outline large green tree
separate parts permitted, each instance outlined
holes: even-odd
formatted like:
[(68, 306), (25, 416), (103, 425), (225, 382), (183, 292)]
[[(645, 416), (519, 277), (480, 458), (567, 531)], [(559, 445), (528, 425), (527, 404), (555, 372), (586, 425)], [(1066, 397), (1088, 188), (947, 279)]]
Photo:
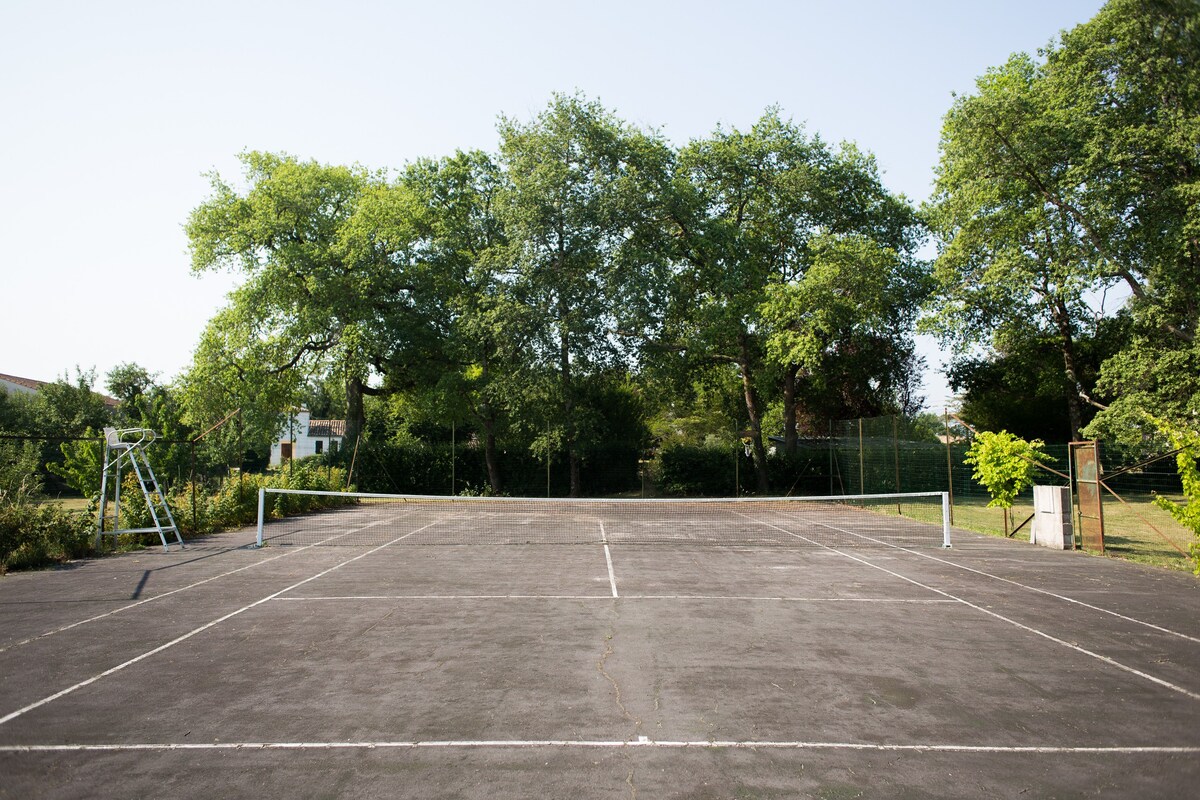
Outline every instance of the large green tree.
[(621, 255), (638, 244), (646, 212), (646, 193), (651, 185), (638, 176), (662, 163), (665, 148), (654, 136), (631, 128), (598, 103), (579, 96), (555, 95), (548, 107), (529, 123), (503, 118), (500, 123), (500, 160), (506, 177), (496, 208), (510, 245), (506, 259), (511, 266), (507, 289), (515, 300), (527, 308), (538, 324), (526, 343), (536, 369), (531, 371), (527, 404), (542, 403), (548, 419), (557, 424), (559, 441), (568, 461), (571, 496), (581, 495), (582, 440), (588, 437), (581, 428), (588, 416), (581, 408), (580, 378), (604, 372), (620, 361), (621, 304), (613, 299), (628, 291), (637, 268)]
[[(346, 382), (347, 435), (354, 439), (363, 424), (362, 396), (370, 391), (371, 369), (390, 355), (397, 343), (383, 335), (385, 326), (412, 309), (414, 288), (372, 250), (346, 246), (347, 229), (364, 191), (382, 179), (359, 167), (328, 166), (276, 154), (253, 152), (242, 154), (246, 185), (241, 191), (213, 174), (211, 198), (191, 213), (187, 226), (194, 271), (229, 269), (245, 275), (245, 280), (231, 296), (230, 307), (209, 335), (214, 347), (202, 347), (197, 356), (208, 354), (229, 363), (238, 381), (287, 376), (286, 385), (299, 387), (307, 375), (330, 371)], [(199, 371), (218, 372), (222, 367), (197, 363)]]
[(508, 289), (507, 239), (494, 210), (503, 179), (499, 168), (489, 154), (474, 150), (438, 160), (421, 159), (406, 167), (394, 185), (364, 205), (362, 224), (379, 238), (393, 243), (395, 255), (409, 260), (404, 269), (425, 271), (432, 296), (427, 302), (430, 336), (423, 349), (424, 359), (408, 359), (407, 368), (389, 364), (388, 381), (428, 409), (426, 416), (442, 425), (465, 422), (480, 432), (490, 489), (498, 493), (504, 488), (497, 442), (519, 394), (526, 362), (523, 345), (534, 324), (526, 308), (514, 302)]
[(936, 312), (929, 325), (962, 356), (981, 344), (996, 352), (1012, 352), (1025, 341), (1055, 341), (1067, 389), (1063, 398), (1069, 423), (1063, 435), (1076, 439), (1083, 424), (1082, 403), (1093, 386), (1084, 384), (1077, 355), (1077, 339), (1089, 332), (1094, 315), (1087, 301), (1088, 292), (1105, 285), (1100, 256), (1076, 218), (1057, 199), (1073, 194), (1078, 177), (1070, 173), (1081, 136), (1072, 118), (1057, 114), (1054, 96), (1037, 65), (1028, 56), (1018, 55), (978, 80), (976, 94), (958, 98), (944, 122), (935, 194), (927, 209), (930, 222), (941, 242), (935, 270), (939, 288)]
[[(1200, 6), (1190, 0), (1111, 0), (1092, 20), (1067, 32), (1046, 49), (1042, 63), (1020, 54), (979, 80), (976, 94), (957, 99), (945, 122), (937, 189), (929, 214), (942, 240), (938, 269), (942, 290), (936, 325), (946, 340), (1010, 351), (1015, 340), (1056, 340), (1070, 394), (1067, 401), (1073, 437), (1082, 423), (1081, 403), (1110, 406), (1089, 429), (1140, 434), (1131, 424), (1139, 407), (1177, 414), (1196, 406), (1196, 329), (1200, 295), (1200, 158), (1194, 143), (1200, 138)], [(1105, 367), (1094, 392), (1081, 372), (1076, 351), (1079, 337), (1092, 335), (1094, 299), (1116, 284), (1131, 295), (1126, 311), (1133, 320), (1131, 341)]]
[[(836, 152), (771, 109), (748, 132), (719, 129), (709, 137), (692, 142), (679, 153), (671, 194), (664, 198), (663, 226), (672, 245), (673, 274), (655, 345), (686, 365), (724, 364), (738, 374), (760, 493), (767, 490), (767, 450), (764, 440), (764, 413), (769, 397), (783, 395), (785, 443), (794, 447), (800, 403), (822, 392), (822, 382), (848, 376), (844, 369), (867, 346), (886, 359), (908, 359), (908, 328), (896, 314), (889, 329), (862, 302), (875, 286), (871, 303), (889, 305), (903, 294), (894, 290), (909, 280), (901, 275), (911, 267), (920, 270), (911, 254), (917, 242), (912, 209), (882, 188), (873, 159), (849, 145)], [(841, 304), (837, 319), (815, 315), (816, 305), (838, 293), (838, 284), (861, 292), (859, 299)], [(864, 360), (851, 372), (865, 388), (887, 384), (890, 379)], [(872, 336), (883, 336), (890, 348), (868, 343)], [(851, 283), (865, 274), (872, 278), (861, 286)], [(903, 373), (889, 365), (883, 372)]]

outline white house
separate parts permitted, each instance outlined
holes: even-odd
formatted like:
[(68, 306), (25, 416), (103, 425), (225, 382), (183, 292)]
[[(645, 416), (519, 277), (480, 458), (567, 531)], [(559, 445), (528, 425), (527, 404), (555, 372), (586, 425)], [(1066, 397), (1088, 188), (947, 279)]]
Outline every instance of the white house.
[(272, 444), (270, 465), (278, 466), (293, 458), (299, 458), (326, 453), (336, 453), (344, 446), (345, 432), (345, 420), (312, 419), (308, 409), (302, 408), (282, 419), (279, 440)]

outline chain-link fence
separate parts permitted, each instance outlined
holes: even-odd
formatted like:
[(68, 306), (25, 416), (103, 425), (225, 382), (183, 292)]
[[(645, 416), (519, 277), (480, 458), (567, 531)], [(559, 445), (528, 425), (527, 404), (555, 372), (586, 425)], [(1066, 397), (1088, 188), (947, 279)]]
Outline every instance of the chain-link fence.
[[(889, 416), (828, 423), (826, 436), (803, 436), (790, 443), (779, 437), (767, 438), (766, 494), (778, 496), (861, 494), (927, 491), (950, 492), (955, 526), (986, 532), (1029, 535), (1023, 525), (1033, 513), (1031, 490), (1018, 497), (1006, 520), (1003, 510), (988, 507), (989, 495), (966, 462), (970, 432), (961, 425), (930, 426), (928, 417), (918, 420)], [(490, 455), (477, 435), (452, 432), (440, 438), (345, 442), (336, 452), (304, 460), (306, 472), (365, 491), (440, 495), (497, 493), (515, 496), (566, 496), (571, 492), (570, 457), (563, 448), (541, 445), (507, 448), (498, 443)], [(704, 444), (670, 444), (642, 451), (627, 443), (602, 443), (575, 449), (582, 494), (589, 496), (732, 496), (762, 493), (760, 467), (734, 424), (724, 440), (712, 437)], [(1165, 557), (1185, 559), (1192, 535), (1155, 503), (1155, 497), (1182, 499), (1182, 489), (1173, 457), (1140, 460), (1141, 454), (1101, 444), (1106, 546), (1119, 552), (1149, 550)], [(244, 455), (216, 459), (196, 441), (159, 439), (147, 453), (159, 479), (182, 503), (183, 524), (203, 531), (199, 493), (221, 494), (249, 504), (258, 486), (250, 474), (273, 470), (284, 475), (297, 468), (294, 461), (270, 468), (265, 458)], [(47, 496), (86, 502), (89, 470), (98, 488), (103, 448), (102, 438), (7, 436), (0, 437), (0, 484), (33, 474)], [(1072, 469), (1068, 444), (1048, 444), (1043, 448), (1047, 458), (1039, 483), (1070, 486)]]

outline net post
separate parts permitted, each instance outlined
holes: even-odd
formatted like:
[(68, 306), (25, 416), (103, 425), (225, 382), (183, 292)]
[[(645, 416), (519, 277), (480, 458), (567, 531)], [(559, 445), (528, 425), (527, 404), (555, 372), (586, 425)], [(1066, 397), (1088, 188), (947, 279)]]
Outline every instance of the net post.
[(950, 548), (951, 544), (950, 533), (951, 529), (950, 508), (950, 496), (949, 492), (941, 492), (942, 512), (943, 548)]
[(264, 508), (265, 492), (265, 487), (260, 487), (258, 495), (257, 535), (256, 536), (256, 546), (263, 547)]

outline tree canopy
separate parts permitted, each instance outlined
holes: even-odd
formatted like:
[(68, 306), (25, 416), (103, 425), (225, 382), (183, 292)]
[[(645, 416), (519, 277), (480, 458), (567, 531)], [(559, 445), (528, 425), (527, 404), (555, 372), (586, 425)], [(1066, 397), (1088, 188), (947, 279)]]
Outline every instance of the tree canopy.
[[(1055, 341), (1060, 354), (1071, 437), (1081, 434), (1084, 403), (1102, 409), (1088, 429), (1136, 439), (1145, 431), (1135, 420), (1137, 408), (1151, 407), (1178, 417), (1197, 411), (1196, 327), (1200, 303), (1200, 155), (1194, 143), (1200, 138), (1200, 7), (1189, 0), (1112, 0), (1091, 20), (1065, 33), (1045, 49), (1041, 62), (1019, 53), (978, 80), (976, 93), (956, 99), (944, 123), (936, 193), (926, 212), (940, 243), (936, 269), (939, 286), (931, 327), (966, 353), (975, 344), (1010, 353), (1019, 341)], [(1116, 286), (1131, 295), (1122, 312), (1131, 322), (1129, 341), (1105, 363), (1098, 379), (1086, 377), (1079, 361), (1080, 340), (1095, 337), (1099, 298)]]
[[(392, 172), (306, 162), (284, 154), (245, 152), (240, 184), (212, 175), (212, 193), (187, 222), (194, 270), (236, 270), (244, 280), (205, 332), (182, 386), (185, 420), (197, 429), (241, 408), (242, 432), (265, 444), (285, 409), (306, 402), (344, 415), (355, 439), (372, 412), (388, 419), (371, 434), (388, 437), (424, 424), (467, 430), (485, 454), (488, 491), (505, 491), (507, 453), (550, 462), (561, 453), (571, 495), (584, 492), (583, 472), (607, 444), (646, 448), (649, 425), (660, 440), (748, 441), (757, 491), (766, 491), (771, 453), (794, 454), (801, 436), (828, 431), (828, 420), (918, 411), (921, 361), (913, 341), (917, 320), (957, 353), (950, 377), (966, 395), (963, 413), (981, 423), (1049, 438), (1142, 435), (1142, 409), (1179, 420), (1200, 412), (1200, 357), (1195, 340), (1200, 294), (1200, 10), (1189, 0), (1111, 0), (1092, 20), (1060, 35), (1035, 57), (1017, 53), (979, 78), (974, 92), (955, 98), (945, 117), (934, 194), (920, 211), (885, 186), (873, 156), (850, 143), (831, 145), (771, 107), (747, 130), (722, 126), (679, 147), (581, 94), (556, 95), (531, 119), (499, 118), (497, 149), (418, 159)], [(147, 377), (125, 370), (113, 391), (135, 395)], [(932, 265), (919, 255), (928, 233), (938, 242)], [(1103, 301), (1122, 292), (1129, 298), (1115, 314)]]

